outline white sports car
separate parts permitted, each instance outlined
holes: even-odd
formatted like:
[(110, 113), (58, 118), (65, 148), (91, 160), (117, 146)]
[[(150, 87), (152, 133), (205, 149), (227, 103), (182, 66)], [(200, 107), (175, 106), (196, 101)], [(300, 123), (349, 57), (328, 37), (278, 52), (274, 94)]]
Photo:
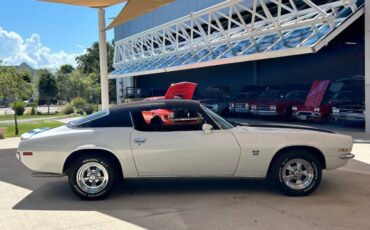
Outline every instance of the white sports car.
[(282, 126), (240, 126), (231, 124), (196, 101), (184, 100), (163, 100), (157, 101), (132, 103), (117, 106), (96, 113), (55, 129), (38, 129), (22, 135), (17, 155), (18, 159), (34, 172), (34, 176), (68, 176), (71, 189), (81, 198), (90, 200), (103, 198), (111, 192), (116, 181), (121, 178), (130, 179), (169, 177), (258, 178), (270, 178), (284, 194), (295, 196), (308, 195), (319, 186), (323, 169), (331, 170), (343, 166), (355, 155), (351, 154), (353, 142), (351, 137), (308, 127)]

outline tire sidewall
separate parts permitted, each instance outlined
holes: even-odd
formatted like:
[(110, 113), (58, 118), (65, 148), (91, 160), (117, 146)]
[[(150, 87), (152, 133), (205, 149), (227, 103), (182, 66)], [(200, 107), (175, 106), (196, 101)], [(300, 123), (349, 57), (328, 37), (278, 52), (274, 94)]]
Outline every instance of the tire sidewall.
[[(282, 155), (276, 162), (274, 172), (274, 180), (276, 184), (280, 191), (287, 195), (294, 196), (303, 196), (311, 194), (312, 192), (316, 190), (320, 183), (322, 174), (321, 170), (320, 162), (313, 156), (308, 152), (304, 151), (299, 153), (290, 152)], [(293, 189), (287, 186), (284, 181), (282, 177), (282, 171), (284, 167), (288, 161), (293, 159), (302, 159), (308, 162), (312, 167), (314, 171), (314, 177), (310, 185), (304, 189), (298, 190)]]
[[(90, 157), (86, 158), (81, 158), (76, 160), (73, 165), (74, 165), (68, 177), (70, 186), (73, 192), (78, 196), (83, 199), (88, 200), (96, 200), (104, 198), (111, 192), (114, 184), (115, 180), (114, 170), (110, 161), (104, 158), (100, 157)], [(92, 162), (101, 164), (106, 170), (107, 170), (109, 178), (108, 182), (105, 188), (101, 191), (95, 194), (91, 194), (87, 193), (81, 189), (78, 185), (76, 177), (78, 171), (83, 165), (87, 163), (91, 163)]]

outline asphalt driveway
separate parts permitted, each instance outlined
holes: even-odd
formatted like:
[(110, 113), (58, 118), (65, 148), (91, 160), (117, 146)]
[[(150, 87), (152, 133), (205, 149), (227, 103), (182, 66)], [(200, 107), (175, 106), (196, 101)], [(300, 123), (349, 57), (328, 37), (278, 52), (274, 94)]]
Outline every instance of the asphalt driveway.
[(347, 166), (340, 170), (324, 172), (323, 181), (317, 192), (307, 197), (295, 198), (282, 196), (277, 192), (265, 181), (225, 180), (184, 180), (128, 181), (121, 184), (108, 200), (89, 202), (83, 201), (74, 196), (69, 189), (66, 178), (32, 178), (29, 172), (15, 157), (15, 149), (0, 150), (0, 229), (143, 229), (203, 229), (358, 229), (369, 229), (370, 225), (369, 211), (370, 207), (370, 165), (354, 160)]

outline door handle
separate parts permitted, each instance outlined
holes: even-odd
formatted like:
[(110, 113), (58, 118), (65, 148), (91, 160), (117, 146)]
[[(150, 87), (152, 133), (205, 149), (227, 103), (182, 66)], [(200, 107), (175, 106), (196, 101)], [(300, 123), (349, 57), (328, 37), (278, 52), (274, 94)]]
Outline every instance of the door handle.
[(146, 138), (138, 137), (140, 138), (134, 138), (134, 142), (140, 145), (141, 144), (146, 142)]

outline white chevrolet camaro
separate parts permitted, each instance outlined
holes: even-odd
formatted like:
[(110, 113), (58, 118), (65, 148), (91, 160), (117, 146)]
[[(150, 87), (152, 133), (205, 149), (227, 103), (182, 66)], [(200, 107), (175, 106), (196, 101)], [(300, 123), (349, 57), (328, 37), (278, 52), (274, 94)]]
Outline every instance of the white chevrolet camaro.
[(123, 178), (128, 179), (174, 177), (231, 178), (270, 178), (284, 194), (295, 196), (308, 195), (318, 187), (324, 169), (330, 170), (343, 166), (355, 155), (351, 154), (353, 142), (351, 137), (309, 127), (281, 126), (245, 126), (233, 125), (197, 102), (189, 100), (164, 100), (158, 101), (132, 103), (116, 106), (77, 120), (59, 128), (34, 130), (22, 135), (16, 158), (33, 171), (34, 176), (68, 176), (70, 187), (81, 198), (90, 200), (103, 198), (111, 192), (116, 181)]

